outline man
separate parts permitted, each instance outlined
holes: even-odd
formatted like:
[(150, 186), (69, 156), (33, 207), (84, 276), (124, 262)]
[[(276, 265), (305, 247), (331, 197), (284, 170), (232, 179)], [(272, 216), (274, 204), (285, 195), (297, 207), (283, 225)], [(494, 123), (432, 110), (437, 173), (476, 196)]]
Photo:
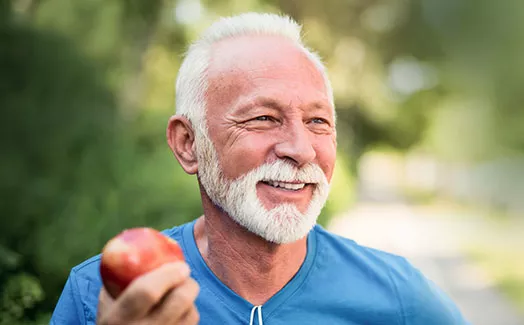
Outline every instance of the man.
[(333, 235), (314, 223), (327, 199), (336, 156), (336, 131), (332, 90), (322, 62), (301, 43), (299, 26), (289, 18), (265, 14), (246, 14), (220, 20), (209, 28), (198, 41), (191, 46), (179, 72), (176, 94), (177, 114), (169, 120), (167, 137), (170, 148), (185, 171), (197, 175), (200, 186), (204, 215), (190, 223), (167, 230), (165, 234), (178, 241), (183, 249), (187, 262), (166, 265), (139, 278), (117, 299), (110, 298), (101, 284), (99, 273), (99, 255), (73, 268), (53, 315), (52, 324), (283, 324), (372, 324), (439, 325), (466, 324), (455, 305), (437, 288), (403, 258), (361, 246), (350, 240)]

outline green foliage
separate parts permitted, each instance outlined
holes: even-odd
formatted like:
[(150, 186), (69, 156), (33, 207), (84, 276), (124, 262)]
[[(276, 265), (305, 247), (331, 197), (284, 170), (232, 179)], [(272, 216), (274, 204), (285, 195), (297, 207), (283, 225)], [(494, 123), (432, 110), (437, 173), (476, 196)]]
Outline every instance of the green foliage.
[(19, 273), (19, 274), (9, 277), (4, 285), (2, 294), (0, 298), (0, 314), (2, 317), (0, 324), (10, 325), (22, 319), (26, 310), (33, 308), (38, 302), (42, 301), (44, 297), (44, 293), (39, 281), (36, 277), (25, 273)]
[(22, 256), (19, 254), (12, 251), (5, 247), (0, 245), (0, 276), (3, 276), (6, 272), (14, 269), (20, 265)]
[(0, 325), (13, 325), (21, 321), (33, 310), (36, 305), (44, 299), (45, 295), (39, 280), (33, 275), (27, 273), (21, 270), (21, 264), (23, 260), (23, 256), (10, 250), (0, 244), (0, 284), (2, 284), (2, 290), (0, 294)]
[(99, 252), (106, 241), (125, 228), (136, 226), (147, 226), (163, 229), (191, 220), (201, 213), (198, 188), (194, 179), (186, 175), (177, 165), (165, 142), (165, 128), (168, 115), (143, 110), (132, 118), (123, 119), (118, 110), (119, 105), (104, 68), (106, 64), (87, 57), (74, 43), (53, 31), (37, 29), (20, 22), (0, 26), (0, 106), (3, 117), (0, 121), (0, 128), (4, 133), (0, 140), (4, 155), (0, 163), (0, 191), (2, 198), (0, 209), (0, 284), (1, 289), (0, 318), (5, 324), (46, 323), (72, 266)]

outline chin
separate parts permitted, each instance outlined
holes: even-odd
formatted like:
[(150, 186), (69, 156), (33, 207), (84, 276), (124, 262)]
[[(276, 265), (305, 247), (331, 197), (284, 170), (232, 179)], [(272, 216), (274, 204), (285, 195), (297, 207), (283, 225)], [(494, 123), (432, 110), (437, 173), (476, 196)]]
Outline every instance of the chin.
[(250, 208), (245, 209), (241, 211), (237, 210), (230, 214), (231, 218), (247, 230), (259, 236), (269, 242), (279, 244), (285, 244), (297, 241), (307, 236), (311, 229), (315, 226), (320, 210), (310, 207), (306, 213), (301, 213), (294, 205), (288, 204), (282, 204), (270, 210), (264, 209), (260, 203), (256, 204), (249, 204)]

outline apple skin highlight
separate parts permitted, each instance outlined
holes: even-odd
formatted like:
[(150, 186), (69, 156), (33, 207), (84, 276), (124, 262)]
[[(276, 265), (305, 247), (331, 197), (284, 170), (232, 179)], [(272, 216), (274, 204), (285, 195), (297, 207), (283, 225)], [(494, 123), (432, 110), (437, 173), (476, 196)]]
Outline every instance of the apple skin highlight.
[(182, 250), (176, 241), (151, 228), (133, 228), (122, 232), (107, 242), (102, 251), (100, 270), (101, 277), (105, 288), (113, 298), (117, 298), (134, 279), (157, 268), (166, 263), (181, 261), (185, 260)]

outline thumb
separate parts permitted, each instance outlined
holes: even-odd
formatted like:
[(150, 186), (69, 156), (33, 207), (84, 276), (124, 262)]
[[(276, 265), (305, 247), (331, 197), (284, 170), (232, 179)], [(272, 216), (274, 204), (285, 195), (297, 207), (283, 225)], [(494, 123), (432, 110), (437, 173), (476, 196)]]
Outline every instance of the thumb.
[(106, 312), (114, 302), (114, 300), (109, 294), (105, 288), (106, 287), (102, 286), (99, 296), (99, 301), (97, 311), (97, 319), (100, 319), (101, 315), (105, 314)]

